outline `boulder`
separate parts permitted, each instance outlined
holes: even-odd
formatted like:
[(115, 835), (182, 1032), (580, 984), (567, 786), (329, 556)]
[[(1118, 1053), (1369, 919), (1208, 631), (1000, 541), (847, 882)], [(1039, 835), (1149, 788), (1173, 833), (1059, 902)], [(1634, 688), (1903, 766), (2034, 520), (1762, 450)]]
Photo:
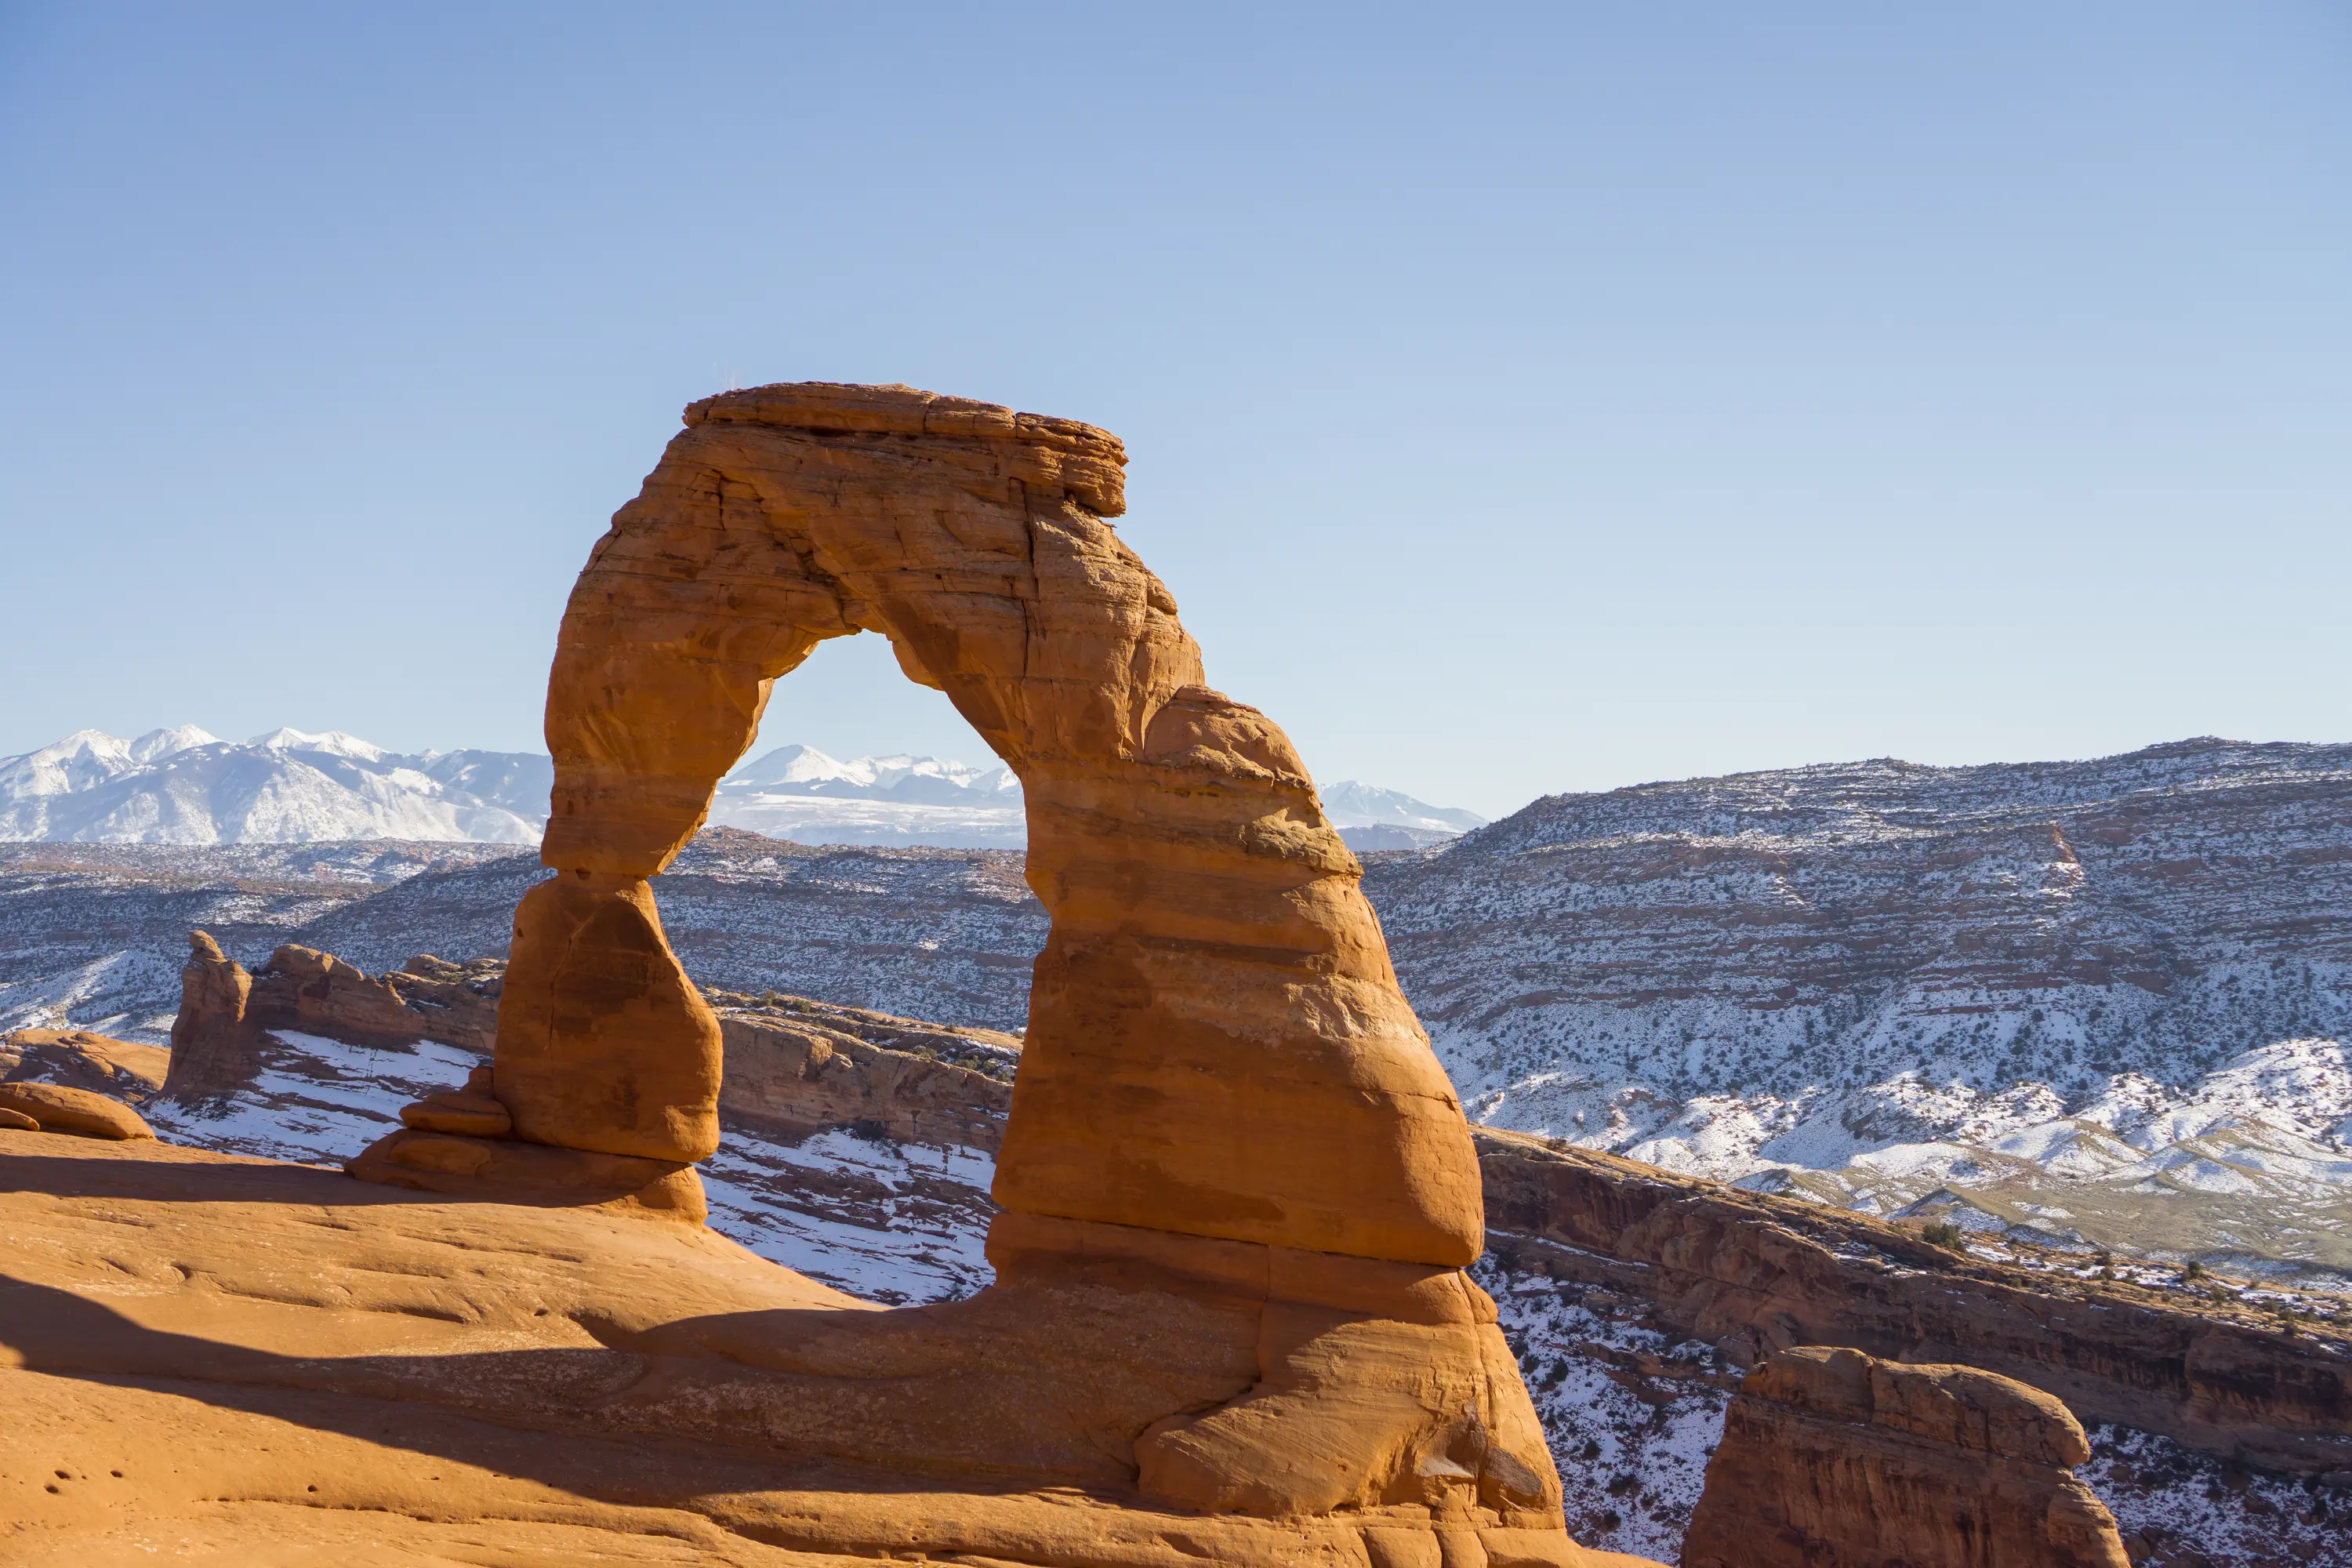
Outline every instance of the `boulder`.
[(92, 1091), (48, 1083), (0, 1082), (0, 1108), (33, 1121), (43, 1131), (113, 1140), (153, 1140), (156, 1135), (138, 1113), (116, 1100)]
[(1765, 1361), (1748, 1375), (1731, 1406), (1683, 1549), (1683, 1568), (2128, 1568), (2112, 1515), (2070, 1470), (2091, 1454), (2084, 1431), (2059, 1400), (2014, 1380), (1969, 1367), (1894, 1363), (1849, 1349), (1802, 1346)]

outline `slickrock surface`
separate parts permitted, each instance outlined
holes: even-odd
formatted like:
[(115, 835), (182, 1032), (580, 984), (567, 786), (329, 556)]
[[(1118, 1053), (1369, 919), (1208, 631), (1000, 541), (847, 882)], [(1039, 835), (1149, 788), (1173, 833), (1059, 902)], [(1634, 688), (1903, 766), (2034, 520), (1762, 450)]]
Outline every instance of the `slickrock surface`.
[(2070, 1471), (2091, 1456), (2083, 1430), (2057, 1400), (2016, 1382), (1965, 1366), (1894, 1364), (1851, 1350), (1799, 1349), (1774, 1357), (1748, 1374), (1733, 1404), (1681, 1557), (1683, 1568), (2127, 1568), (2128, 1560), (2111, 1515)]
[(1741, 1365), (1794, 1345), (1843, 1345), (1907, 1361), (1963, 1363), (2017, 1378), (2060, 1398), (2080, 1417), (2166, 1435), (2194, 1449), (2279, 1470), (2315, 1476), (2352, 1470), (2352, 1344), (2314, 1332), (2284, 1333), (2216, 1309), (2200, 1310), (2187, 1295), (2042, 1274), (1959, 1257), (1888, 1223), (1674, 1174), (1601, 1152), (1484, 1129), (1479, 1136), (1494, 1248), (1513, 1265), (1647, 1300), (1676, 1337), (1715, 1345)]
[[(1285, 1521), (1166, 1511), (1136, 1496), (1114, 1412), (1134, 1424), (1221, 1357), (1228, 1378), (1250, 1374), (1263, 1309), (1239, 1275), (1221, 1293), (1170, 1293), (1142, 1254), (1096, 1253), (1082, 1281), (1059, 1266), (1032, 1277), (1013, 1247), (994, 1301), (883, 1311), (804, 1279), (704, 1230), (583, 1211), (443, 1202), (301, 1167), (174, 1148), (0, 1133), (0, 1559), (105, 1568), (191, 1547), (229, 1562), (823, 1563), (888, 1554), (1086, 1568), (1176, 1568), (1176, 1564), (1634, 1563), (1576, 1548), (1563, 1534), (1404, 1504)], [(1155, 1377), (1133, 1350), (1173, 1342), (1215, 1353)], [(971, 1466), (973, 1455), (1003, 1457), (1007, 1431), (1024, 1433), (1031, 1478)], [(850, 1461), (892, 1445), (920, 1451), (921, 1462), (891, 1469)], [(868, 1387), (863, 1400), (827, 1400), (844, 1384)]]

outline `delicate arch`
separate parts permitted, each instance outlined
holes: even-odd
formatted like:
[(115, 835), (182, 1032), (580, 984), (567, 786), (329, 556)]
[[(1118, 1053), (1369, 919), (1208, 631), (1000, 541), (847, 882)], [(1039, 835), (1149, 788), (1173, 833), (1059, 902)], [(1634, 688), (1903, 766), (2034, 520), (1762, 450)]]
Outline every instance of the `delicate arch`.
[(1307, 774), (1283, 731), (1258, 712), (1210, 689), (1171, 597), (1104, 520), (1123, 510), (1121, 444), (1094, 427), (908, 389), (804, 384), (734, 392), (695, 404), (640, 495), (617, 513), (570, 596), (551, 679), (545, 727), (557, 773), (542, 858), (562, 874), (524, 900), (500, 1014), (495, 1086), (523, 1139), (667, 1161), (699, 1159), (716, 1146), (717, 1028), (663, 942), (646, 885), (701, 824), (717, 782), (751, 743), (770, 687), (825, 638), (871, 629), (889, 637), (909, 678), (941, 689), (1025, 785), (1029, 882), (1053, 918), (994, 1190), (1011, 1211), (1402, 1261), (1460, 1266), (1480, 1250), (1478, 1172), (1458, 1104), (1397, 985), (1354, 858), (1325, 820)]

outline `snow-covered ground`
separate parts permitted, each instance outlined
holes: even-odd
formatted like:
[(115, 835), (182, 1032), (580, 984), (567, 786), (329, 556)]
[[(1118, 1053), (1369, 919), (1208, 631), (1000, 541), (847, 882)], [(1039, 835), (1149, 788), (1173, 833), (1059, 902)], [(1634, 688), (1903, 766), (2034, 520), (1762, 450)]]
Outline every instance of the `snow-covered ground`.
[[(791, 1141), (730, 1126), (722, 1151), (701, 1169), (713, 1226), (761, 1255), (866, 1299), (898, 1303), (957, 1299), (979, 1288), (991, 1277), (982, 1249), (990, 1206), (984, 1197), (993, 1164), (985, 1154), (961, 1148), (906, 1144), (837, 1129)], [(142, 1109), (161, 1135), (171, 1142), (299, 1163), (336, 1165), (399, 1126), (399, 1108), (428, 1093), (459, 1085), (482, 1058), (459, 1047), (421, 1040), (403, 1046), (362, 1047), (294, 1030), (273, 1032), (257, 1080), (235, 1094), (192, 1105), (156, 1100)]]

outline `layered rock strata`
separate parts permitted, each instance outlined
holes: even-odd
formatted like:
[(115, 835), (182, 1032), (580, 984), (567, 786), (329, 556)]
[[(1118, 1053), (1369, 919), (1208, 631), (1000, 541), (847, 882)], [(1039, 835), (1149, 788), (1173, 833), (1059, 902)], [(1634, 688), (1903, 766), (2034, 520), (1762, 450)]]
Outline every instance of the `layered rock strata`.
[[(772, 686), (827, 637), (881, 632), (911, 679), (941, 690), (1023, 781), (1030, 831), (1026, 879), (1051, 918), (995, 1174), (991, 1288), (913, 1319), (845, 1323), (822, 1336), (730, 1330), (727, 1353), (782, 1381), (790, 1399), (721, 1418), (782, 1447), (877, 1464), (1128, 1489), (1159, 1506), (1288, 1517), (1375, 1507), (1419, 1510), (1407, 1561), (1496, 1531), (1533, 1533), (1566, 1561), (1558, 1479), (1491, 1303), (1461, 1271), (1482, 1249), (1477, 1166), (1460, 1107), (1397, 984), (1355, 860), (1324, 816), (1297, 752), (1265, 716), (1210, 689), (1171, 597), (1104, 521), (1123, 510), (1120, 444), (1092, 427), (902, 387), (768, 386), (705, 400), (592, 554), (564, 612), (546, 709), (556, 779), (541, 859), (557, 874), (522, 896), (502, 988), (491, 1082), (421, 1102), (349, 1168), (368, 1178), (492, 1197), (580, 1166), (584, 1198), (692, 1216), (691, 1165), (718, 1147), (723, 1030), (667, 945), (649, 885), (702, 824), (717, 783), (751, 743)], [(478, 1135), (483, 1097), (509, 1115), (511, 1137)], [(646, 1187), (613, 1195), (611, 1184), (657, 1170)], [(719, 1409), (749, 1394), (705, 1391)]]
[[(2315, 1335), (2290, 1333), (2162, 1295), (1959, 1258), (1904, 1227), (1695, 1179), (1552, 1142), (1480, 1130), (1477, 1133), (1493, 1250), (1513, 1266), (1654, 1303), (1662, 1328), (1717, 1344), (1744, 1364), (1802, 1341), (1866, 1347), (1885, 1355), (1984, 1364), (2063, 1395), (2088, 1418), (2160, 1434), (2222, 1459), (2316, 1476), (2352, 1468), (2338, 1435), (2342, 1358)], [(1001, 1139), (1018, 1040), (792, 997), (710, 993), (725, 1047), (721, 1114), (787, 1137), (834, 1127), (870, 1131), (897, 1141), (993, 1151)], [(80, 1034), (26, 1030), (0, 1041), (0, 1077), (37, 1076), (139, 1100), (123, 1067), (58, 1067), (89, 1055)], [(503, 966), (495, 959), (458, 965), (419, 957), (381, 979), (410, 996), (415, 978), (460, 987), (443, 1012), (416, 1005), (415, 1033), (494, 1005)], [(310, 1029), (335, 1038), (373, 1039), (352, 1026), (376, 1016), (373, 984), (331, 986), (304, 1019)], [(159, 1050), (115, 1045), (159, 1080)], [(439, 1032), (472, 1043), (488, 1031), (488, 1018)]]
[(1482, 1130), (1478, 1136), (1494, 1250), (1513, 1266), (1610, 1289), (1654, 1303), (1659, 1321), (1677, 1337), (1711, 1342), (1743, 1365), (1796, 1345), (1843, 1346), (1908, 1362), (1966, 1363), (2017, 1379), (2055, 1396), (2081, 1418), (2162, 1434), (2200, 1452), (2270, 1469), (2316, 1476), (2352, 1470), (2352, 1358), (2338, 1342), (2267, 1329), (2128, 1286), (2042, 1274), (1958, 1257), (1898, 1226), (1808, 1204), (1745, 1192), (1557, 1142)]
[(961, 1146), (995, 1153), (1001, 1142), (1021, 1048), (1018, 1039), (989, 1031), (950, 1031), (859, 1009), (833, 1007), (793, 997), (763, 1004), (740, 997), (741, 1005), (719, 1006), (724, 1072), (719, 1110), (788, 1136), (843, 1126), (904, 1142)]
[[(425, 953), (378, 976), (368, 974), (335, 955), (289, 943), (258, 971), (247, 972), (201, 931), (193, 932), (173, 1053), (78, 1031), (19, 1030), (0, 1040), (0, 1079), (25, 1076), (90, 1089), (135, 1103), (163, 1088), (170, 1063), (193, 1095), (226, 1091), (253, 1081), (268, 1032), (290, 1029), (356, 1045), (397, 1045), (425, 1038), (490, 1057), (507, 962), (494, 957), (458, 963)], [(708, 994), (720, 1029), (723, 1070), (719, 1107), (722, 1114), (789, 1136), (838, 1127), (872, 1131), (897, 1141), (995, 1151), (1000, 1143), (1022, 1045), (1019, 1037), (985, 1028), (960, 1028), (787, 994)], [(507, 1137), (511, 1121), (486, 1066), (465, 1089), (426, 1100), (410, 1124), (475, 1136)]]
[(2084, 1431), (2058, 1400), (2012, 1380), (1965, 1366), (1895, 1364), (1851, 1350), (1807, 1348), (1778, 1354), (1749, 1373), (1731, 1407), (1680, 1558), (1684, 1568), (2127, 1568), (2128, 1560), (2109, 1512), (2070, 1471), (2091, 1456)]

